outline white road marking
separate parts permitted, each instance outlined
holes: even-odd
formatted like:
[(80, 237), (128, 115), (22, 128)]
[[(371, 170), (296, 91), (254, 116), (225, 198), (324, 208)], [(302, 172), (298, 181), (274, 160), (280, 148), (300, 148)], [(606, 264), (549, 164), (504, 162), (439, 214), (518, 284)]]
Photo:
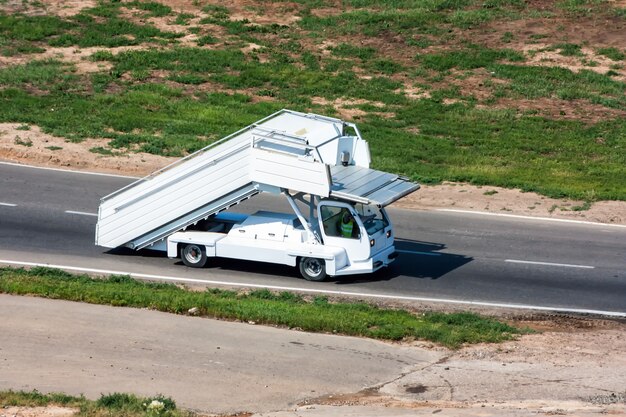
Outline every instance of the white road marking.
[(602, 223), (596, 222), (565, 219), (552, 218), (546, 217), (539, 217), (520, 215), (487, 212), (466, 210), (454, 209), (435, 209), (434, 211), (458, 213), (491, 216), (515, 218), (531, 220), (536, 220), (558, 222), (578, 224), (598, 226), (605, 226), (622, 228), (626, 228), (626, 225), (616, 224)]
[(95, 213), (91, 213), (76, 211), (66, 210), (65, 213), (70, 214), (80, 215), (97, 217), (99, 215)]
[(16, 207), (17, 205), (18, 204), (6, 203), (0, 203), (0, 206), (12, 207)]
[(1, 161), (0, 165), (7, 165), (21, 167), (31, 168), (36, 169), (57, 171), (69, 173), (73, 173), (90, 175), (101, 176), (116, 177), (121, 178), (138, 179), (142, 177), (128, 176), (124, 175), (104, 173), (93, 172), (87, 171), (82, 171), (65, 169), (49, 167), (43, 167), (17, 163), (7, 162)]
[(512, 259), (506, 259), (505, 262), (513, 263), (526, 264), (542, 265), (547, 266), (564, 267), (575, 268), (590, 269), (594, 269), (594, 266), (582, 265), (569, 264), (557, 263), (546, 262), (534, 261), (516, 260)]
[(396, 250), (396, 252), (401, 253), (414, 254), (430, 256), (439, 256), (443, 255), (441, 253), (425, 252), (418, 251), (400, 250)]
[(108, 275), (126, 275), (137, 278), (163, 280), (168, 281), (220, 285), (235, 287), (270, 289), (284, 291), (295, 291), (322, 294), (395, 300), (408, 301), (441, 303), (488, 307), (506, 308), (580, 314), (588, 314), (612, 317), (626, 318), (626, 312), (606, 311), (602, 310), (569, 308), (515, 304), (457, 300), (423, 297), (418, 297), (365, 293), (305, 288), (279, 286), (197, 279), (157, 275), (108, 270), (39, 263), (4, 260), (0, 260), (0, 264), (23, 266), (35, 266), (55, 268), (72, 271), (85, 272)]

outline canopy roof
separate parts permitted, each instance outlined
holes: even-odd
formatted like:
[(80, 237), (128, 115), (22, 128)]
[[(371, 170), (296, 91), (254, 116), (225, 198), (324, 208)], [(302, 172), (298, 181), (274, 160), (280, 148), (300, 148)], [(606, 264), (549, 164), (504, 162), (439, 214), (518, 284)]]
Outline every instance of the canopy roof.
[(346, 200), (367, 204), (372, 204), (383, 207), (420, 188), (419, 184), (411, 182), (406, 178), (397, 175), (358, 166), (331, 166), (331, 172), (332, 180), (330, 196)]

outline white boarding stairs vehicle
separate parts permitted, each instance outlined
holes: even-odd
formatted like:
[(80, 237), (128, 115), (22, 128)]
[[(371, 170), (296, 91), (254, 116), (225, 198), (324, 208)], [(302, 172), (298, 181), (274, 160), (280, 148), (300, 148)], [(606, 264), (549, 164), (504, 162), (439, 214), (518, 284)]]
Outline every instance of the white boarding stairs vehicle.
[[(180, 257), (187, 266), (204, 266), (208, 257), (224, 257), (299, 266), (302, 275), (309, 280), (322, 280), (328, 275), (334, 276), (372, 272), (391, 263), (396, 256), (392, 226), (383, 207), (420, 188), (417, 184), (396, 175), (370, 169), (369, 145), (362, 138), (356, 125), (338, 119), (286, 110), (281, 110), (103, 198), (99, 208), (95, 240), (97, 245), (109, 248), (125, 246), (134, 249), (166, 250), (169, 257)], [(285, 195), (295, 213), (291, 215), (261, 211), (249, 216), (233, 214), (225, 211), (262, 191)], [(303, 214), (296, 200), (308, 206), (308, 217)]]

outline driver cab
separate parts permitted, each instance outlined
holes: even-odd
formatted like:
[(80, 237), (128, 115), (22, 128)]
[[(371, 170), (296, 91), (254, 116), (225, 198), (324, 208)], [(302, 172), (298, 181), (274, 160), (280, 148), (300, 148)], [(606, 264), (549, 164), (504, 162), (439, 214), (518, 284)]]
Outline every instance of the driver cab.
[(318, 205), (318, 216), (322, 237), (325, 245), (344, 247), (350, 260), (357, 261), (367, 259), (380, 250), (394, 243), (391, 234), (391, 226), (384, 210), (374, 206), (357, 203), (349, 203), (341, 201), (323, 200)]

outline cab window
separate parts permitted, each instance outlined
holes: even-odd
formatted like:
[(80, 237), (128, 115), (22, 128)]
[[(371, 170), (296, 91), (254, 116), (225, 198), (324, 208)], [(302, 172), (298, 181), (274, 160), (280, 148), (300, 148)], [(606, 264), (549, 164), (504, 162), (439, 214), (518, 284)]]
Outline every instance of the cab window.
[(325, 236), (340, 237), (354, 239), (360, 238), (360, 232), (358, 224), (347, 208), (331, 206), (322, 206), (320, 212), (321, 210), (322, 223), (324, 230)]

